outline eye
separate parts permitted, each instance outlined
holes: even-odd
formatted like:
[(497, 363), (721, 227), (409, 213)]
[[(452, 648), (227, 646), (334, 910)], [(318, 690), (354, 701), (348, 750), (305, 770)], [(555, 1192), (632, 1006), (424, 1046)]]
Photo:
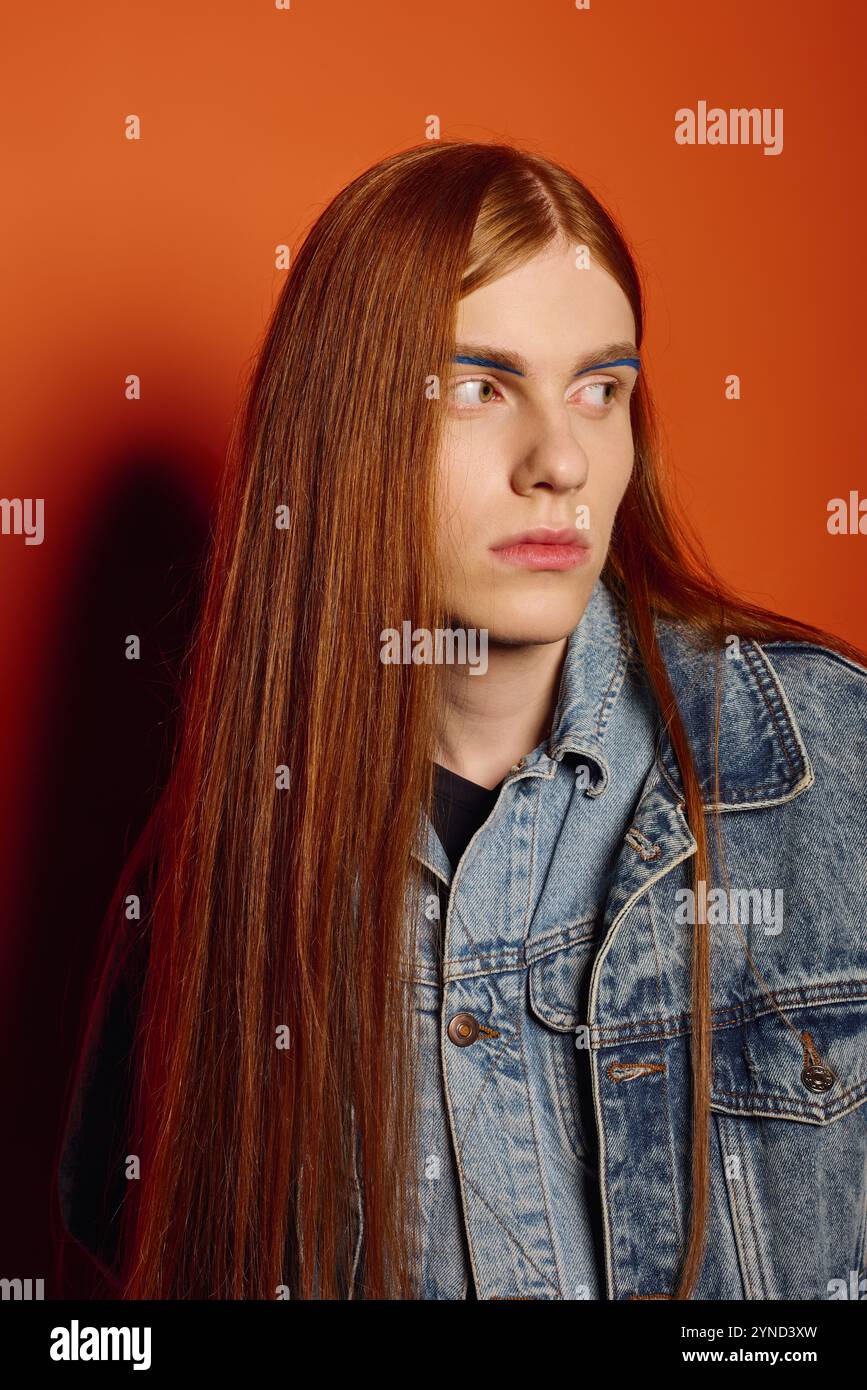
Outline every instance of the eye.
[[(608, 379), (603, 381), (591, 382), (582, 387), (577, 394), (578, 397), (584, 397), (585, 401), (594, 411), (605, 412), (614, 402), (621, 391), (627, 391), (626, 383), (619, 379)], [(586, 396), (585, 393), (597, 393), (596, 398)], [(606, 391), (612, 394), (605, 396)]]
[[(456, 405), (460, 408), (473, 408), (491, 403), (494, 399), (502, 398), (493, 381), (487, 378), (474, 378), (460, 381), (452, 385), (451, 390)], [(470, 394), (461, 394), (466, 392)]]

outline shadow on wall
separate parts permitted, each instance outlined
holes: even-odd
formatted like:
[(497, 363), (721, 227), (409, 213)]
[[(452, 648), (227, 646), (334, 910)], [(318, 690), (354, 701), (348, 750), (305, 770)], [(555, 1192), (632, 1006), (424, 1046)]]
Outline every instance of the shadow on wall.
[[(123, 481), (100, 502), (89, 537), (80, 545), (81, 569), (68, 583), (66, 608), (43, 706), (48, 712), (30, 785), (35, 788), (22, 870), (21, 913), (9, 945), (10, 972), (4, 1055), (17, 1061), (9, 1070), (6, 1105), (9, 1125), (0, 1156), (0, 1188), (6, 1195), (1, 1276), (45, 1279), (45, 1298), (111, 1296), (100, 1273), (61, 1225), (54, 1184), (60, 1132), (91, 993), (96, 944), (105, 913), (124, 862), (167, 779), (176, 725), (178, 674), (200, 605), (209, 518), (185, 485), (186, 470), (176, 457), (153, 453), (120, 458), (109, 474)], [(141, 659), (126, 659), (127, 634), (140, 636)]]

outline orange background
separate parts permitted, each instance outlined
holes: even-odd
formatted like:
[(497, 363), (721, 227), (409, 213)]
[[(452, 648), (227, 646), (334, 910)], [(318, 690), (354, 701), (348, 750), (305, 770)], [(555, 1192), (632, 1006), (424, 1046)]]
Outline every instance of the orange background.
[[(444, 137), (513, 141), (565, 163), (613, 209), (635, 250), (649, 291), (643, 360), (664, 419), (683, 498), (721, 572), (752, 598), (867, 644), (867, 537), (828, 535), (827, 500), (866, 485), (861, 429), (865, 130), (861, 65), (867, 22), (855, 1), (743, 0), (694, 7), (670, 0), (595, 0), (582, 12), (569, 0), (501, 0), (487, 7), (450, 0), (294, 0), (285, 12), (265, 0), (21, 5), (6, 29), (2, 101), (5, 154), (4, 496), (45, 498), (45, 543), (0, 535), (3, 831), (0, 850), (8, 949), (24, 965), (58, 957), (53, 979), (64, 1047), (72, 1042), (96, 921), (111, 889), (130, 816), (139, 822), (156, 786), (170, 692), (159, 662), (126, 663), (122, 645), (126, 632), (157, 632), (201, 543), (241, 378), (282, 282), (273, 248), (298, 239), (338, 188), (381, 157), (423, 139), (425, 117), (438, 114)], [(677, 146), (673, 112), (703, 99), (711, 106), (784, 108), (784, 152), (767, 157), (759, 146)], [(142, 376), (142, 401), (123, 398), (127, 373)], [(142, 140), (126, 140), (123, 121), (132, 112), (142, 119)], [(742, 400), (724, 399), (726, 374), (741, 375)], [(32, 1165), (22, 1133), (21, 1168)], [(90, 897), (78, 888), (91, 869)], [(32, 878), (42, 884), (34, 912)]]

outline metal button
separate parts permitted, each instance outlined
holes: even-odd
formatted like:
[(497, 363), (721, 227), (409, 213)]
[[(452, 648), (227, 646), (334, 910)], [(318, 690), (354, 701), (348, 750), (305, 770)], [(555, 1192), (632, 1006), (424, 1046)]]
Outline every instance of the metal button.
[(836, 1078), (827, 1066), (812, 1064), (804, 1065), (801, 1075), (802, 1082), (808, 1090), (814, 1093), (825, 1093), (834, 1085)]
[(466, 1012), (459, 1012), (450, 1019), (447, 1030), (450, 1039), (456, 1046), (466, 1046), (474, 1042), (479, 1034), (479, 1025), (477, 1020), (470, 1014)]

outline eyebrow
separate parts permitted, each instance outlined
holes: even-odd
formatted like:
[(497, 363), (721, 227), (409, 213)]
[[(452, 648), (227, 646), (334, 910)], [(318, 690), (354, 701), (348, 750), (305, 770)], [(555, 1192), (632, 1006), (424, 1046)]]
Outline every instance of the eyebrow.
[[(528, 363), (520, 354), (503, 349), (480, 344), (457, 344), (456, 352), (452, 360), (457, 363), (481, 366), (510, 372), (522, 376), (531, 375)], [(640, 363), (637, 346), (629, 341), (620, 341), (607, 344), (584, 353), (573, 366), (571, 375), (576, 376), (605, 367), (628, 365), (639, 371)]]

